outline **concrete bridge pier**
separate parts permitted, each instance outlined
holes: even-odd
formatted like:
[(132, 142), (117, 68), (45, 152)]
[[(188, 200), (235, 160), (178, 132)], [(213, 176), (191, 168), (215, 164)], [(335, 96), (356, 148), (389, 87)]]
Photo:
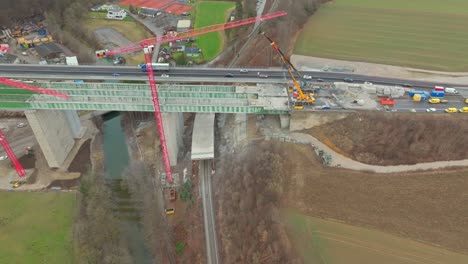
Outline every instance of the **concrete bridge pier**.
[(183, 134), (184, 126), (183, 113), (175, 112), (169, 113), (162, 113), (163, 124), (165, 133), (166, 143), (168, 149), (171, 166), (177, 165), (177, 159), (179, 150), (183, 145)]
[(281, 129), (288, 129), (290, 128), (290, 124), (291, 116), (290, 114), (281, 114), (279, 115), (280, 121), (280, 125)]
[(66, 110), (26, 110), (25, 114), (28, 121), (50, 168), (57, 168), (61, 166), (74, 146), (75, 142), (74, 138), (77, 138), (85, 132), (82, 128), (76, 111)]

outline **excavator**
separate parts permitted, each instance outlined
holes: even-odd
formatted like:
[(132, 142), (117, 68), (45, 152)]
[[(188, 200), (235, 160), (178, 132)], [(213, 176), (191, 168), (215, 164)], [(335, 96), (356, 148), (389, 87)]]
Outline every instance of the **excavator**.
[[(288, 60), (286, 56), (272, 39), (265, 34), (265, 32), (260, 33), (270, 42), (270, 44), (279, 55), (283, 63), (287, 68), (287, 70), (291, 78), (298, 93), (297, 100), (294, 104), (294, 110), (303, 110), (305, 105), (313, 104), (315, 103), (315, 99), (313, 94), (308, 94), (304, 93), (299, 83), (294, 75), (293, 70), (300, 79), (302, 76), (292, 63)], [(293, 87), (290, 86), (288, 89), (288, 92), (293, 92)]]

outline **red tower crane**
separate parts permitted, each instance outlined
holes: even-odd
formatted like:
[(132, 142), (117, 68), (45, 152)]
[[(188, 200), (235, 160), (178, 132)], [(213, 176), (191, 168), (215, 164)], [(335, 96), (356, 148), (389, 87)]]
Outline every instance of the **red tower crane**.
[(172, 172), (166, 142), (159, 101), (157, 88), (154, 76), (154, 72), (152, 66), (151, 54), (155, 45), (157, 44), (170, 42), (200, 35), (232, 28), (257, 22), (287, 15), (288, 14), (284, 11), (277, 12), (258, 17), (250, 18), (242, 20), (231, 22), (224, 24), (218, 24), (191, 30), (184, 32), (169, 34), (143, 40), (124, 47), (118, 48), (114, 50), (103, 50), (95, 52), (97, 57), (104, 57), (122, 53), (130, 52), (138, 50), (143, 50), (145, 59), (147, 73), (152, 96), (156, 122), (158, 129), (159, 136), (167, 182), (172, 183)]
[[(30, 85), (4, 78), (0, 78), (0, 84), (4, 84), (9, 86), (41, 93), (63, 98), (69, 98), (71, 97), (67, 94), (44, 88)], [(0, 145), (2, 146), (13, 165), (17, 173), (21, 177), (25, 177), (25, 171), (11, 147), (1, 129), (0, 130)]]

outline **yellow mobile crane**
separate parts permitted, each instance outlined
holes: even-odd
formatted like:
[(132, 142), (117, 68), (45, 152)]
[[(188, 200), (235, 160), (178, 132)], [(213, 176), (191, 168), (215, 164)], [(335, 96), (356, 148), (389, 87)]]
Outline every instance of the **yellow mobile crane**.
[[(300, 77), (298, 78), (302, 78), (301, 74), (299, 72), (289, 60), (287, 59), (285, 55), (272, 39), (268, 37), (265, 33), (266, 32), (262, 32), (262, 35), (266, 37), (270, 43), (270, 44), (280, 56), (281, 59), (287, 68), (289, 74), (297, 90), (298, 94), (297, 100), (294, 105), (294, 109), (298, 110), (302, 110), (304, 107), (304, 103), (307, 104), (313, 104), (315, 103), (315, 99), (312, 93), (309, 97), (309, 95), (304, 93), (299, 83), (295, 77), (293, 73), (293, 71)], [(288, 89), (289, 93), (293, 91)]]

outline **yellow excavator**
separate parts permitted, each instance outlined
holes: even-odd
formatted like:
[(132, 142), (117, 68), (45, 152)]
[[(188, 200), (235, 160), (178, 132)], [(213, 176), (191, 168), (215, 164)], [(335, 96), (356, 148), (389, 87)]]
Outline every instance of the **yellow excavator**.
[[(286, 67), (291, 78), (298, 93), (297, 100), (294, 104), (294, 110), (300, 110), (304, 109), (304, 105), (311, 104), (315, 104), (315, 99), (313, 94), (305, 94), (299, 83), (294, 75), (293, 70), (297, 74), (299, 78), (303, 78), (302, 77), (298, 70), (294, 66), (286, 57), (285, 55), (273, 40), (266, 35), (265, 32), (262, 32), (262, 35), (266, 37), (270, 43), (270, 44), (278, 54)], [(293, 92), (292, 87), (288, 87), (288, 92)]]

